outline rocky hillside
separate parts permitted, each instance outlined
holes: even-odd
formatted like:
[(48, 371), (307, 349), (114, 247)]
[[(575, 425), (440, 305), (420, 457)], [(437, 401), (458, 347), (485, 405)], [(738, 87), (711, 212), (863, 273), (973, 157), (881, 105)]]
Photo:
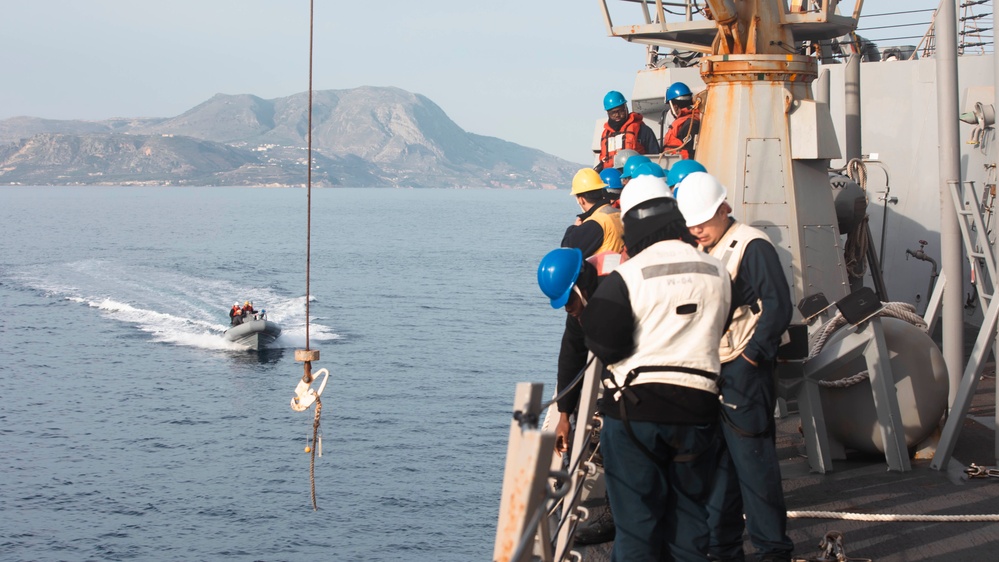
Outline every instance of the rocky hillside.
[[(250, 95), (217, 95), (177, 117), (161, 119), (117, 119), (102, 121), (61, 121), (19, 117), (0, 121), (0, 184), (47, 185), (101, 184), (198, 185), (257, 185), (288, 186), (305, 185), (307, 171), (308, 93), (269, 100)], [(473, 187), (544, 188), (567, 187), (578, 165), (527, 147), (463, 131), (430, 99), (395, 88), (362, 87), (350, 90), (317, 91), (313, 96), (313, 185), (364, 187)]]

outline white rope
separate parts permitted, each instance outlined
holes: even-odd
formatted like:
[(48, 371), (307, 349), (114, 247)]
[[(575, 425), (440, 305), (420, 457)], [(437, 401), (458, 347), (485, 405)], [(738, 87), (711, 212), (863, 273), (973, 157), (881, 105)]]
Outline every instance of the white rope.
[[(879, 312), (877, 316), (886, 316), (904, 320), (922, 329), (926, 328), (926, 324), (922, 317), (915, 313), (915, 307), (909, 303), (899, 302), (884, 303), (883, 309)], [(835, 316), (822, 326), (809, 354), (808, 360), (812, 359), (818, 355), (824, 347), (832, 333), (848, 323), (840, 311)], [(854, 375), (833, 381), (817, 381), (819, 386), (827, 388), (844, 388), (859, 383), (868, 378), (867, 370)]]
[(867, 177), (868, 175), (866, 164), (860, 159), (854, 158), (849, 161), (846, 168), (847, 176), (853, 180), (866, 192)]
[[(858, 221), (847, 234), (847, 239), (844, 249), (844, 259), (847, 270), (851, 278), (862, 278), (866, 271), (866, 257), (869, 241), (868, 217), (865, 212), (863, 219)], [(849, 161), (845, 169), (846, 176), (857, 184), (864, 192), (866, 198), (868, 170), (862, 159), (854, 158)]]
[[(963, 515), (880, 514), (799, 510), (801, 511), (787, 511), (787, 518), (802, 519), (809, 518), (885, 522), (999, 522), (999, 514)], [(926, 324), (922, 317), (915, 313), (915, 307), (909, 303), (891, 302), (886, 304), (878, 316), (888, 316), (904, 320), (925, 330)], [(809, 360), (819, 354), (832, 334), (847, 323), (841, 313), (837, 312), (835, 316), (822, 326), (809, 355)], [(869, 374), (865, 371), (855, 375), (834, 381), (818, 381), (819, 386), (841, 388), (858, 383), (867, 378)]]
[(969, 515), (925, 515), (903, 514), (879, 514), (857, 513), (825, 511), (787, 511), (787, 517), (800, 519), (805, 518), (850, 520), (857, 521), (898, 522), (999, 522), (999, 514)]

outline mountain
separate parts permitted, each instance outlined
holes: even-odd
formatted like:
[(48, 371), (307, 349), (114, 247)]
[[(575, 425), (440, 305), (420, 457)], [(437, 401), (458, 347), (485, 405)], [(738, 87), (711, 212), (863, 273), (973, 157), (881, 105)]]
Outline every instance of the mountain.
[[(267, 100), (251, 95), (217, 95), (176, 117), (120, 119), (99, 121), (57, 120), (23, 117), (0, 120), (0, 184), (49, 185), (103, 184), (303, 186), (306, 182), (306, 155), (308, 124), (308, 92)], [(329, 90), (313, 92), (313, 185), (365, 187), (468, 187), (551, 188), (568, 186), (578, 165), (527, 147), (464, 131), (428, 98), (396, 88), (362, 87), (348, 90)]]

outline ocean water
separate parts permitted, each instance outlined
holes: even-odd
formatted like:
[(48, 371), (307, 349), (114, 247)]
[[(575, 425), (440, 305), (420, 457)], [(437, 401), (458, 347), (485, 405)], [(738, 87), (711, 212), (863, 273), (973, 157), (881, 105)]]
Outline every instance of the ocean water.
[[(300, 189), (83, 187), (3, 187), (0, 191), (0, 553), (2, 560), (305, 560), (485, 560), (491, 557), (514, 387), (520, 380), (553, 383), (563, 315), (551, 309), (536, 285), (536, 263), (557, 244), (577, 209), (567, 193), (535, 191), (338, 189), (313, 190), (310, 343), (322, 356), (313, 366), (332, 372), (322, 409), (323, 454), (314, 468), (319, 511), (311, 510), (308, 441), (314, 414), (293, 412), (288, 405), (302, 370), (293, 353), (305, 344), (306, 190)], [(274, 348), (257, 354), (236, 348), (222, 338), (232, 301), (251, 300), (285, 328)]]

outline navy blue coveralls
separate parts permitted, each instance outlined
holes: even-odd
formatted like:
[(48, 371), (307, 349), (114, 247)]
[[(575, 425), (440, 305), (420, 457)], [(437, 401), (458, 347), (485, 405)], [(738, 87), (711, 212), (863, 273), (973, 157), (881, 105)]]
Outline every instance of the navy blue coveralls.
[[(612, 562), (704, 561), (709, 544), (709, 532), (705, 504), (710, 491), (720, 438), (717, 431), (718, 397), (714, 394), (671, 384), (639, 384), (629, 388), (630, 398), (615, 399), (612, 392), (605, 392), (598, 406), (603, 418), (601, 437), (607, 489), (616, 528)], [(635, 318), (631, 306), (627, 285), (617, 272), (612, 272), (600, 285), (581, 317), (587, 347), (605, 363), (614, 363), (632, 354), (634, 349)], [(626, 402), (627, 420), (622, 419), (622, 402)], [(660, 460), (654, 463), (650, 455)]]
[[(774, 247), (767, 240), (752, 240), (746, 247), (733, 288), (733, 306), (761, 302), (762, 312), (750, 342), (738, 358), (723, 364), (718, 382), (723, 402), (720, 426), (724, 441), (708, 506), (711, 535), (710, 554), (718, 560), (743, 561), (743, 529), (748, 530), (751, 541), (763, 560), (788, 561), (794, 545), (786, 533), (787, 518), (775, 441), (774, 410), (776, 402), (774, 372), (777, 349), (793, 315), (790, 293), (782, 267)], [(754, 367), (746, 357), (759, 365)]]

